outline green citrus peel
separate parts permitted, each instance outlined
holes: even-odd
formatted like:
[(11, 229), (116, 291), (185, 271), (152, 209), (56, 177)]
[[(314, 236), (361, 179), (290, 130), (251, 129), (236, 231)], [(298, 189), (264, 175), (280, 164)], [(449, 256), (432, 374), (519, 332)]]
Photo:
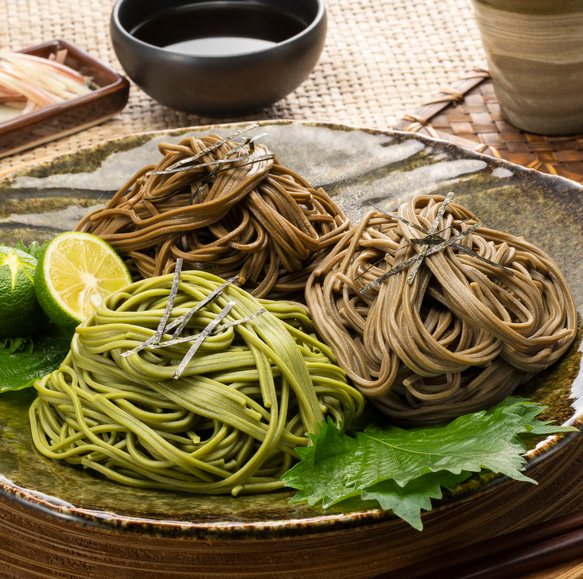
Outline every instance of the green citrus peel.
[(110, 246), (97, 237), (87, 233), (67, 232), (40, 246), (35, 242), (26, 247), (21, 241), (13, 248), (0, 245), (0, 393), (32, 386), (33, 382), (56, 369), (68, 353), (75, 327), (90, 315), (103, 298), (131, 282), (131, 277), (124, 263)]
[(76, 232), (65, 232), (55, 237), (48, 243), (41, 256), (35, 275), (35, 286), (37, 298), (46, 314), (54, 323), (65, 328), (73, 328), (89, 317), (105, 297), (131, 283), (131, 276), (124, 262), (109, 244), (98, 237), (88, 233)]
[(0, 245), (0, 339), (14, 338), (30, 336), (46, 325), (47, 319), (37, 301), (34, 285), (34, 277), (37, 261), (32, 255), (20, 249)]

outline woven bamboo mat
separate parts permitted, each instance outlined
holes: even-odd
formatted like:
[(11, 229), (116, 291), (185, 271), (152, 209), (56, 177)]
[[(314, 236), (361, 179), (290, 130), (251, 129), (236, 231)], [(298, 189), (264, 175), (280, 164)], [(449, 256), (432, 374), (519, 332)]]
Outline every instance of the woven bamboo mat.
[(468, 148), (510, 161), (545, 173), (559, 175), (583, 184), (583, 135), (563, 137), (550, 137), (526, 133), (513, 127), (503, 119), (491, 79), (487, 71), (483, 69), (475, 69), (427, 101), (413, 113), (408, 114), (400, 121), (394, 125), (395, 129), (415, 132), (450, 141)]
[[(267, 119), (291, 119), (339, 123), (372, 128), (389, 128), (399, 119), (485, 59), (469, 0), (327, 0), (328, 32), (325, 48), (319, 63), (305, 83), (277, 104), (252, 116), (233, 119), (210, 119), (175, 112), (155, 102), (132, 84), (129, 103), (121, 114), (98, 126), (48, 144), (0, 160), (0, 171), (113, 138), (138, 132), (201, 125), (223, 121)], [(109, 17), (115, 0), (0, 0), (0, 49), (13, 51), (57, 38), (68, 40), (116, 70), (123, 73), (114, 53), (109, 36)]]

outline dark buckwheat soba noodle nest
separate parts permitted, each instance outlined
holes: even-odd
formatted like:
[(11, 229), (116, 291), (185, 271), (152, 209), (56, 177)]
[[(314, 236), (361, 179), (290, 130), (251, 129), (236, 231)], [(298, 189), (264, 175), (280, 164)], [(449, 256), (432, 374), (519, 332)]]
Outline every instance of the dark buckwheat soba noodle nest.
[[(419, 425), (443, 422), (461, 415), (490, 407), (512, 393), (516, 387), (558, 360), (576, 337), (577, 315), (573, 297), (559, 268), (549, 256), (523, 239), (482, 227), (471, 212), (452, 201), (438, 218), (445, 197), (420, 196), (398, 208), (398, 218), (380, 211), (371, 212), (345, 236), (313, 272), (307, 284), (306, 297), (317, 330), (334, 351), (340, 365), (363, 394), (394, 421), (407, 425)], [(439, 241), (435, 235), (425, 244), (414, 241), (420, 238), (426, 240), (437, 217), (436, 235), (447, 241), (460, 234), (456, 243), (464, 247), (446, 246), (431, 253)], [(413, 263), (397, 272), (399, 266), (421, 252), (428, 252), (416, 273), (412, 276)]]
[(80, 221), (75, 230), (90, 232), (107, 241), (126, 260), (135, 279), (157, 276), (173, 271), (177, 258), (183, 258), (185, 268), (209, 271), (224, 278), (239, 276), (241, 285), (256, 297), (285, 297), (303, 290), (309, 274), (328, 247), (334, 245), (351, 224), (343, 212), (322, 189), (315, 189), (301, 176), (280, 164), (265, 146), (247, 140), (240, 143), (210, 135), (201, 138), (189, 137), (176, 144), (159, 144), (163, 158), (159, 163), (147, 166), (133, 176), (115, 195), (105, 207), (96, 210)]

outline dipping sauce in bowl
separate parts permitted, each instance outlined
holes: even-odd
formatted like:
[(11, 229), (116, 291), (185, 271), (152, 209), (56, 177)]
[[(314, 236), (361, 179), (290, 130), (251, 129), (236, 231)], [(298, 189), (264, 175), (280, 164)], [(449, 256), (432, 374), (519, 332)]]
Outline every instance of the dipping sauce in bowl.
[(203, 2), (198, 4), (190, 4), (161, 12), (138, 26), (132, 33), (138, 40), (174, 51), (194, 55), (220, 56), (238, 54), (267, 49), (300, 33), (308, 24), (293, 14), (267, 6), (237, 2)]
[(145, 92), (161, 103), (183, 112), (220, 117), (257, 111), (283, 98), (304, 81), (317, 63), (325, 41), (326, 18), (323, 0), (168, 0), (164, 3), (139, 0), (118, 0), (111, 17), (111, 32), (114, 49), (128, 76)]

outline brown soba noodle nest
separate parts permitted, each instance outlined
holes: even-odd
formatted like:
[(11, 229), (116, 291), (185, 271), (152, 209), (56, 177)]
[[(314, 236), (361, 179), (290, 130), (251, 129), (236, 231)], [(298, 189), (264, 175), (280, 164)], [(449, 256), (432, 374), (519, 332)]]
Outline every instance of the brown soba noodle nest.
[(349, 231), (312, 273), (305, 294), (318, 332), (332, 348), (340, 364), (363, 394), (394, 421), (408, 426), (438, 423), (492, 406), (513, 392), (516, 387), (557, 360), (576, 337), (577, 315), (573, 297), (561, 272), (549, 256), (523, 239), (482, 227), (473, 213), (441, 196), (419, 196), (399, 208), (397, 216), (375, 210)]
[(301, 176), (280, 164), (267, 148), (250, 138), (238, 143), (212, 135), (199, 138), (189, 137), (176, 144), (159, 144), (163, 158), (159, 163), (146, 166), (118, 191), (105, 208), (97, 209), (81, 221), (75, 229), (92, 233), (107, 241), (126, 259), (134, 276), (146, 278), (166, 274), (174, 270), (177, 258), (183, 258), (185, 269), (205, 270), (226, 279), (237, 276), (241, 285), (256, 297), (281, 297), (303, 290), (308, 276), (328, 247), (334, 245), (351, 224), (343, 212), (322, 189), (315, 189)]

